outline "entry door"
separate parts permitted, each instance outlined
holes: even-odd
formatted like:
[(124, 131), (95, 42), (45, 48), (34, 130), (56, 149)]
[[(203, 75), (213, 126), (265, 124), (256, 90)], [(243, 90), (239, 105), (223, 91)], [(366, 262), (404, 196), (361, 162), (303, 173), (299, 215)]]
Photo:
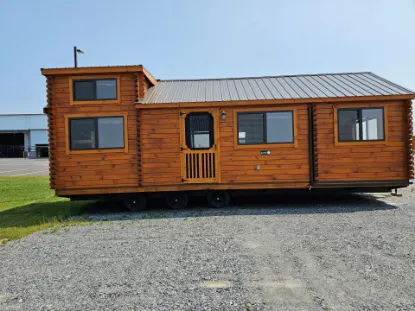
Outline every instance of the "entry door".
[(184, 110), (180, 111), (181, 151), (181, 175), (182, 183), (213, 183), (219, 181), (219, 155), (218, 144), (217, 146), (219, 132), (217, 131), (218, 125), (218, 113), (217, 109), (200, 109), (196, 110)]

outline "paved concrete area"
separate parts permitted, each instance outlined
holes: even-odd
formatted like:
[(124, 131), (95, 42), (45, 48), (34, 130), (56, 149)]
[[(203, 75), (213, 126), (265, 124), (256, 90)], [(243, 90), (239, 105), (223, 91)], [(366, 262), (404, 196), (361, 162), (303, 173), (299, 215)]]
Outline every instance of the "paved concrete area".
[(48, 159), (36, 159), (4, 158), (0, 158), (0, 176), (49, 176), (49, 164)]

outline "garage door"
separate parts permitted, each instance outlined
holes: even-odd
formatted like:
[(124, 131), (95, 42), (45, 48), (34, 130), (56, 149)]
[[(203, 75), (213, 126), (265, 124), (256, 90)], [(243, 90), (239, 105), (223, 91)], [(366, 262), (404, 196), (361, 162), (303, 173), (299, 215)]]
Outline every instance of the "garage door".
[(24, 151), (24, 133), (0, 133), (0, 157), (23, 157)]

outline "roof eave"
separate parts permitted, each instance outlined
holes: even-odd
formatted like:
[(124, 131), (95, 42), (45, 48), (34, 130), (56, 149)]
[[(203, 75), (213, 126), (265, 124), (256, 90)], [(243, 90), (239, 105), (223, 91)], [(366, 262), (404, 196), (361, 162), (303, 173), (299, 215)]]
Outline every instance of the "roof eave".
[(169, 108), (200, 107), (219, 106), (223, 107), (228, 106), (238, 106), (261, 105), (305, 104), (314, 103), (339, 103), (343, 102), (376, 101), (410, 100), (415, 99), (415, 93), (411, 94), (389, 95), (363, 96), (337, 97), (313, 98), (278, 99), (260, 100), (246, 100), (224, 101), (196, 102), (165, 103), (142, 103), (134, 105), (139, 109), (152, 109)]
[(142, 67), (142, 71), (143, 73), (146, 77), (152, 84), (152, 85), (156, 85), (158, 81), (154, 78), (152, 74), (143, 66)]
[(41, 72), (43, 76), (58, 75), (67, 75), (90, 74), (98, 74), (115, 73), (138, 72), (143, 72), (143, 65), (137, 65), (133, 66), (119, 66), (97, 67), (80, 67), (74, 68), (76, 67), (70, 68), (41, 68)]

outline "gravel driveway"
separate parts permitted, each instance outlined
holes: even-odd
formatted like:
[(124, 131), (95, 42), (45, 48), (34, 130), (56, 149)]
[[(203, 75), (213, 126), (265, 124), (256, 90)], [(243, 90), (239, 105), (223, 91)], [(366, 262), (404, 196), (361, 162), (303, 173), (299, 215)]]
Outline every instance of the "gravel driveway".
[(276, 198), (254, 205), (247, 199), (240, 200), (238, 207), (221, 210), (199, 209), (195, 207), (190, 211), (151, 211), (143, 213), (96, 216), (96, 218), (117, 218), (121, 220), (98, 222), (92, 225), (66, 228), (56, 232), (38, 233), (0, 248), (0, 310), (260, 310), (415, 310), (415, 200), (412, 192), (406, 192), (402, 199), (388, 196), (378, 199), (366, 196), (326, 197), (297, 197), (281, 200), (275, 205)]

